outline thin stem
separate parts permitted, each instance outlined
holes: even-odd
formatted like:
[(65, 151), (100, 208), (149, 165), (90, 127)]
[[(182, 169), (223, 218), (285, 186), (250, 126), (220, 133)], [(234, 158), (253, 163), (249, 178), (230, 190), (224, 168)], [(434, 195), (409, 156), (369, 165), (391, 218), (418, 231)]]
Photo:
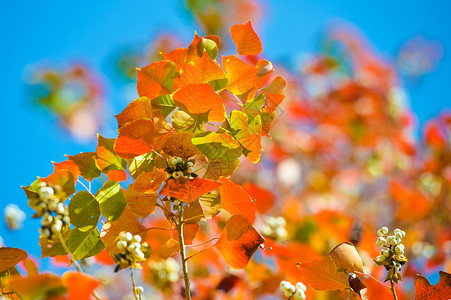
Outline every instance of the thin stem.
[(390, 279), (391, 286), (391, 290), (393, 294), (394, 298), (394, 300), (397, 300), (398, 299), (396, 293), (394, 283), (392, 279)]
[(220, 239), (218, 238), (213, 238), (211, 239), (206, 241), (195, 245), (190, 245), (185, 247), (197, 247), (208, 243), (215, 240)]
[(134, 277), (133, 269), (134, 268), (130, 267), (131, 275), (132, 284), (133, 288), (133, 294), (136, 300), (139, 300), (138, 296), (136, 292), (136, 287)]
[(185, 249), (183, 233), (183, 215), (184, 207), (182, 202), (178, 207), (179, 207), (179, 220), (177, 224), (177, 229), (179, 237), (180, 249), (181, 259), (182, 263), (183, 273), (185, 284), (185, 295), (187, 300), (191, 300), (190, 286), (190, 282), (189, 280), (187, 262)]
[(356, 274), (361, 276), (365, 276), (370, 278), (374, 280), (378, 283), (386, 288), (390, 289), (391, 288), (374, 277), (368, 274), (362, 273), (358, 271), (352, 271)]
[[(57, 235), (60, 242), (67, 255), (69, 255), (71, 261), (75, 266), (78, 272), (83, 273), (84, 273), (83, 270), (78, 262), (74, 258), (72, 254), (62, 236), (61, 232), (58, 232)], [(101, 300), (101, 297), (97, 294), (98, 293), (94, 290), (92, 294), (96, 300)]]

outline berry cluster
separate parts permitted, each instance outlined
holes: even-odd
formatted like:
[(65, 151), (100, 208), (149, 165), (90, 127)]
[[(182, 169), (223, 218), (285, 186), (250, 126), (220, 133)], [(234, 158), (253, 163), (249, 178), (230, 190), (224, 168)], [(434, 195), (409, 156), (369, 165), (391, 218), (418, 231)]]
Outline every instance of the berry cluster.
[(296, 285), (292, 285), (290, 282), (286, 281), (282, 281), (280, 284), (280, 290), (283, 292), (284, 296), (290, 299), (295, 300), (302, 300), (306, 299), (305, 290), (306, 292), (306, 287), (303, 283), (299, 282), (296, 283)]
[(189, 177), (197, 177), (197, 174), (194, 173), (194, 161), (192, 160), (185, 160), (185, 161), (180, 157), (175, 156), (167, 160), (167, 165), (168, 167), (164, 170), (172, 177), (177, 178), (182, 176)]
[(287, 226), (285, 218), (281, 217), (268, 217), (264, 220), (266, 221), (264, 226), (262, 228), (262, 234), (273, 239), (276, 241), (280, 242), (286, 239), (287, 235), (286, 224)]
[(176, 261), (170, 257), (163, 261), (159, 262), (153, 261), (149, 262), (149, 268), (153, 277), (152, 281), (156, 287), (162, 290), (170, 288), (171, 285), (179, 280), (179, 274), (180, 268)]
[(133, 235), (129, 232), (121, 232), (119, 236), (119, 240), (117, 243), (117, 247), (121, 252), (114, 255), (119, 262), (115, 269), (115, 272), (119, 271), (122, 264), (128, 264), (132, 268), (140, 269), (143, 267), (138, 263), (145, 261), (146, 257), (145, 253), (150, 252), (150, 247), (147, 242), (141, 243), (141, 236), (137, 235)]
[(397, 283), (402, 279), (400, 272), (402, 265), (404, 265), (407, 260), (406, 256), (404, 254), (404, 245), (401, 243), (403, 238), (405, 237), (405, 232), (400, 229), (394, 229), (394, 235), (387, 235), (389, 231), (387, 227), (381, 227), (377, 232), (379, 237), (376, 242), (376, 246), (382, 248), (379, 256), (376, 257), (375, 262), (377, 264), (385, 267), (388, 272), (385, 281), (392, 280)]
[(29, 205), (37, 212), (31, 217), (36, 218), (42, 217), (41, 235), (49, 239), (53, 238), (55, 234), (59, 233), (64, 226), (68, 225), (70, 221), (67, 207), (63, 204), (61, 199), (64, 199), (64, 193), (59, 186), (50, 186), (46, 183), (42, 182), (38, 190), (38, 198)]

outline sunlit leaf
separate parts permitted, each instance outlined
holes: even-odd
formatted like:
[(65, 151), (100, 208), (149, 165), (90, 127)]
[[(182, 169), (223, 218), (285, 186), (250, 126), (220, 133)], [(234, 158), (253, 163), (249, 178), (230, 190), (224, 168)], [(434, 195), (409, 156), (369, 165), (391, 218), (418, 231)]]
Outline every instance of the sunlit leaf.
[(274, 194), (270, 191), (266, 189), (251, 183), (244, 183), (242, 186), (245, 191), (251, 196), (251, 198), (255, 200), (255, 203), (257, 211), (262, 214), (266, 213), (268, 210), (272, 208), (274, 204), (275, 198)]
[(203, 195), (214, 190), (222, 184), (214, 181), (197, 177), (193, 179), (189, 179), (184, 177), (180, 177), (178, 178), (173, 178), (169, 179), (161, 190), (160, 194), (176, 198), (187, 203), (191, 203)]
[(285, 79), (281, 76), (277, 76), (271, 83), (271, 84), (261, 90), (261, 92), (267, 95), (267, 101), (269, 102), (268, 106), (265, 107), (264, 111), (268, 113), (270, 113), (274, 112), (279, 105), (283, 100), (285, 97), (283, 93), (284, 89), (285, 89), (286, 83)]
[(252, 123), (248, 124), (248, 118), (246, 114), (242, 112), (238, 111), (232, 111), (230, 119), (230, 125), (232, 129), (232, 136), (237, 139), (243, 148), (243, 153), (251, 162), (256, 163), (260, 160), (261, 139), (261, 120), (259, 116), (254, 119)]
[(153, 115), (152, 110), (152, 104), (151, 100), (147, 97), (140, 97), (128, 104), (126, 108), (121, 111), (116, 117), (119, 128), (126, 124), (135, 120), (145, 118), (152, 119)]
[(218, 180), (223, 184), (219, 188), (221, 199), (221, 208), (225, 209), (232, 215), (242, 215), (248, 220), (250, 224), (254, 224), (255, 217), (256, 207), (249, 194), (239, 185), (233, 182), (225, 177), (222, 177)]
[(205, 51), (202, 56), (194, 59), (184, 64), (184, 66), (182, 67), (180, 76), (182, 85), (185, 85), (193, 83), (206, 83), (210, 81), (227, 78), (226, 74), (221, 68), (218, 63), (211, 59)]
[(219, 134), (214, 132), (205, 132), (197, 134), (193, 137), (192, 142), (205, 156), (211, 160), (220, 160), (220, 159), (232, 162), (233, 161), (240, 157), (242, 153), (241, 146), (230, 134), (226, 133)]
[(207, 120), (214, 122), (222, 122), (225, 118), (225, 108), (222, 99), (213, 89), (208, 83), (200, 83), (198, 84), (189, 84), (176, 91), (173, 95), (173, 100), (177, 103), (182, 105), (183, 110), (191, 115), (196, 119), (198, 115), (204, 114), (208, 114)]
[(165, 260), (171, 256), (172, 256), (179, 252), (180, 250), (180, 245), (179, 241), (176, 240), (171, 238), (163, 244), (160, 248), (158, 252), (158, 256), (163, 259)]
[(69, 203), (68, 208), (70, 219), (71, 224), (83, 231), (91, 229), (97, 225), (100, 215), (99, 204), (93, 196), (92, 194), (87, 191), (80, 191), (74, 195)]
[(87, 152), (85, 153), (80, 153), (76, 155), (72, 156), (67, 156), (69, 160), (75, 163), (78, 167), (81, 173), (81, 176), (87, 180), (91, 180), (95, 178), (100, 176), (101, 172), (99, 168), (97, 167), (95, 159), (96, 155), (96, 153), (92, 152)]
[(138, 69), (138, 81), (137, 88), (139, 96), (146, 96), (151, 100), (156, 97), (167, 94), (171, 94), (173, 90), (173, 84), (176, 68), (176, 64), (170, 61), (163, 60), (153, 63), (142, 68)]
[(125, 161), (116, 155), (114, 151), (114, 144), (117, 139), (109, 139), (105, 138), (98, 134), (98, 142), (96, 150), (96, 159), (95, 157), (97, 167), (102, 171), (106, 173), (111, 170), (122, 170), (125, 166)]
[(215, 245), (216, 248), (229, 266), (235, 269), (241, 269), (245, 267), (251, 257), (262, 243), (266, 240), (253, 228), (248, 219), (240, 215), (235, 215), (229, 219), (220, 237)]
[(66, 293), (67, 289), (63, 283), (60, 278), (55, 275), (51, 274), (41, 274), (41, 275), (29, 277), (19, 277), (17, 276), (11, 277), (6, 281), (6, 285), (12, 290), (16, 293), (21, 296), (21, 299), (25, 300), (46, 299), (50, 299), (58, 296), (62, 296)]
[(249, 22), (243, 25), (233, 25), (231, 28), (231, 32), (232, 38), (237, 47), (237, 51), (239, 55), (259, 55), (262, 51), (262, 44), (258, 36), (253, 29), (251, 23), (250, 19)]
[(123, 126), (118, 130), (119, 134), (114, 146), (114, 150), (116, 154), (123, 158), (128, 159), (153, 151), (153, 143), (154, 125), (153, 120), (149, 119), (137, 119), (137, 120), (130, 122)]
[(110, 221), (118, 219), (124, 209), (126, 204), (126, 200), (121, 187), (119, 183), (114, 181), (107, 181), (98, 191), (95, 196), (96, 199), (99, 203), (100, 212)]
[(343, 272), (339, 272), (337, 267), (334, 261), (330, 255), (325, 257), (308, 262), (298, 264), (298, 268), (300, 269), (301, 275), (304, 280), (303, 282), (309, 284), (313, 287), (318, 290), (339, 290), (349, 288), (348, 281), (348, 274)]
[(256, 81), (256, 76), (257, 68), (250, 65), (234, 55), (229, 55), (231, 56), (223, 57), (223, 67), (227, 74), (228, 82), (227, 89), (233, 93), (237, 95), (241, 95), (246, 93), (250, 93), (245, 98), (245, 100), (249, 100), (253, 98), (255, 93)]
[(163, 59), (168, 60), (174, 62), (176, 66), (176, 71), (179, 72), (183, 65), (184, 65), (187, 58), (187, 53), (188, 49), (186, 48), (179, 48), (167, 53), (159, 53), (165, 58)]
[(234, 161), (229, 161), (221, 159), (214, 159), (216, 160), (211, 160), (208, 164), (208, 165), (204, 178), (215, 180), (218, 180), (221, 176), (228, 177), (232, 175), (238, 167), (240, 163), (239, 159), (232, 160)]
[(77, 228), (70, 230), (67, 242), (67, 245), (73, 256), (77, 260), (85, 259), (89, 257), (93, 256), (101, 252), (105, 247), (104, 243), (102, 241), (99, 237), (99, 232), (97, 228), (93, 228), (86, 231), (82, 231)]

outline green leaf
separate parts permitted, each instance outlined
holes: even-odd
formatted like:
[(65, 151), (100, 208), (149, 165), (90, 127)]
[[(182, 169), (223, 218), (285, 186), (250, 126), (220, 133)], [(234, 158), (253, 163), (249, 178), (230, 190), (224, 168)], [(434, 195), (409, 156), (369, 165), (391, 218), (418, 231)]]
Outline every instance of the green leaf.
[(216, 43), (216, 42), (207, 38), (202, 38), (202, 42), (197, 44), (198, 49), (197, 50), (200, 58), (204, 52), (205, 50), (211, 59), (215, 59), (218, 53), (218, 47)]
[(102, 172), (106, 173), (111, 170), (121, 170), (125, 168), (126, 164), (125, 160), (116, 155), (114, 151), (114, 144), (117, 139), (111, 138), (105, 138), (98, 134), (98, 142), (96, 152), (96, 157), (95, 159), (96, 165)]
[(138, 156), (134, 157), (131, 161), (129, 166), (129, 170), (135, 179), (136, 178), (143, 172), (151, 172), (153, 169), (155, 165), (155, 161), (154, 160), (156, 155), (152, 152)]
[(39, 198), (38, 191), (40, 187), (42, 181), (40, 178), (36, 180), (29, 186), (25, 187), (23, 186), (21, 187), (25, 192), (28, 199), (28, 204), (30, 207), (34, 207), (39, 201)]
[(265, 136), (270, 136), (269, 132), (272, 124), (275, 118), (275, 112), (270, 113), (264, 112), (262, 111), (260, 114), (262, 125), (262, 130)]
[(71, 199), (68, 207), (71, 224), (80, 229), (80, 231), (86, 231), (97, 225), (99, 219), (100, 213), (99, 204), (93, 196), (89, 192), (85, 191), (81, 191), (76, 194)]
[(243, 153), (250, 161), (254, 163), (258, 162), (260, 157), (261, 141), (261, 116), (256, 116), (248, 125), (248, 116), (244, 113), (240, 111), (231, 111), (230, 123), (232, 130), (232, 136), (237, 139), (243, 148)]
[(177, 107), (172, 99), (171, 95), (162, 95), (153, 99), (152, 100), (152, 107), (161, 111), (162, 114), (165, 118)]
[(231, 136), (227, 133), (218, 134), (214, 132), (210, 132), (206, 131), (208, 132), (198, 133), (192, 138), (192, 142), (205, 156), (211, 160), (222, 159), (228, 161), (233, 161), (241, 156), (242, 153), (240, 144)]
[(80, 172), (81, 172), (81, 176), (87, 180), (92, 180), (92, 179), (100, 176), (101, 174), (101, 170), (97, 167), (95, 159), (96, 155), (96, 153), (92, 152), (85, 152), (87, 153), (82, 153), (72, 156), (67, 156), (69, 160), (73, 161), (79, 168)]
[(227, 87), (228, 83), (228, 78), (221, 78), (223, 79), (218, 79), (211, 81), (208, 82), (212, 88), (216, 91), (222, 90)]
[(119, 183), (115, 181), (107, 181), (103, 186), (96, 194), (96, 199), (100, 205), (100, 211), (110, 222), (119, 218), (126, 205), (126, 199), (124, 195), (121, 187)]
[[(39, 243), (41, 247), (41, 258), (48, 257), (53, 257), (62, 255), (66, 255), (67, 253), (57, 237), (53, 238), (55, 239), (50, 240), (42, 236), (40, 237), (40, 241)], [(67, 241), (68, 235), (69, 235), (69, 231), (70, 229), (68, 224), (67, 226), (63, 226), (61, 233), (63, 240)]]
[(70, 231), (67, 242), (69, 250), (70, 250), (75, 260), (81, 260), (99, 254), (105, 247), (104, 243), (100, 238), (100, 234), (97, 228), (93, 228), (90, 230), (84, 232), (76, 228)]
[(242, 109), (244, 113), (248, 116), (248, 121), (250, 121), (254, 119), (260, 112), (265, 102), (266, 96), (265, 94), (261, 93), (255, 97), (249, 102), (245, 104), (244, 104)]
[(179, 110), (175, 112), (171, 118), (172, 125), (177, 131), (178, 132), (183, 132), (192, 131), (192, 127), (194, 126), (195, 121), (190, 115), (185, 112), (181, 110)]

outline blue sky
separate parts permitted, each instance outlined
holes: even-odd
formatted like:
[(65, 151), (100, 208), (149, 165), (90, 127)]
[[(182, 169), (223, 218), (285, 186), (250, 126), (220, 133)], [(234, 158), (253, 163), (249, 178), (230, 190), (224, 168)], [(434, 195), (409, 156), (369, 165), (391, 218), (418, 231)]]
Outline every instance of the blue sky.
[[(51, 173), (53, 168), (51, 161), (61, 161), (65, 159), (64, 154), (74, 155), (80, 152), (92, 151), (96, 148), (94, 143), (81, 144), (72, 139), (58, 124), (57, 119), (33, 106), (25, 91), (23, 80), (24, 69), (29, 65), (44, 60), (59, 63), (75, 60), (85, 62), (96, 72), (105, 73), (112, 51), (128, 45), (143, 46), (162, 31), (175, 33), (185, 44), (190, 41), (196, 29), (201, 32), (180, 1), (172, 0), (144, 1), (122, 1), (118, 0), (100, 1), (18, 1), (3, 1), (0, 5), (0, 36), (2, 41), (0, 50), (2, 66), (0, 76), (2, 95), (1, 104), (4, 122), (2, 145), (0, 152), (3, 158), (3, 171), (0, 176), (4, 185), (0, 207), (1, 213), (7, 203), (17, 203), (28, 215), (25, 228), (15, 233), (7, 232), (4, 222), (0, 222), (0, 234), (4, 239), (7, 246), (25, 248), (34, 256), (40, 256), (38, 244), (38, 221), (30, 218), (32, 212), (27, 206), (27, 200), (19, 185), (29, 185), (38, 175), (43, 177)], [(436, 72), (425, 76), (419, 84), (405, 84), (414, 111), (421, 123), (439, 113), (443, 108), (451, 106), (449, 98), (451, 91), (451, 60), (447, 52), (451, 47), (451, 1), (366, 1), (310, 0), (306, 1), (268, 0), (263, 2), (265, 9), (259, 33), (263, 41), (265, 58), (276, 62), (297, 53), (314, 52), (318, 43), (317, 38), (333, 20), (342, 20), (355, 24), (367, 37), (377, 51), (390, 61), (403, 41), (422, 33), (426, 38), (440, 40), (444, 47), (445, 55)], [(113, 114), (117, 114), (129, 99), (122, 99), (118, 87), (106, 80), (106, 98), (114, 104), (108, 122), (114, 123)]]

